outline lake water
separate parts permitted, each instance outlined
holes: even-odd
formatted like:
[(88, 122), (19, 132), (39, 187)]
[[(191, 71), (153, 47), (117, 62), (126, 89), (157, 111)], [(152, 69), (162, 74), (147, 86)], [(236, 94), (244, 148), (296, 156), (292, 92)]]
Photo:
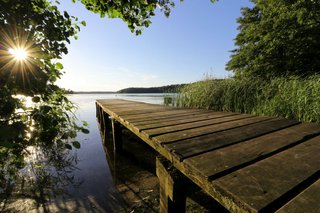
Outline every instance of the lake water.
[(100, 99), (124, 99), (156, 104), (163, 104), (163, 94), (72, 94), (67, 97), (79, 107), (78, 114), (79, 118), (88, 122), (90, 131), (89, 135), (81, 134), (77, 137), (81, 143), (81, 147), (77, 152), (79, 160), (77, 165), (78, 169), (74, 171), (75, 177), (79, 179), (82, 183), (79, 187), (69, 187), (68, 196), (61, 197), (59, 201), (54, 203), (61, 203), (58, 205), (75, 206), (82, 209), (91, 209), (95, 208), (98, 212), (100, 211), (113, 212), (120, 207), (124, 205), (120, 198), (121, 196), (115, 188), (113, 183), (114, 183), (106, 157), (102, 143), (95, 114), (95, 100)]

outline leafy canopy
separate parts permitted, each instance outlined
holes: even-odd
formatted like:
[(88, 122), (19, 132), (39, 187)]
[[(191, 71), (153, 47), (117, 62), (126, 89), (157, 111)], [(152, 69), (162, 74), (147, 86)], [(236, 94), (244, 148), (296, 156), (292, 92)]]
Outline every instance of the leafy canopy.
[[(59, 174), (64, 165), (71, 165), (64, 160), (68, 154), (67, 149), (80, 148), (80, 143), (74, 140), (78, 131), (88, 134), (85, 121), (81, 127), (76, 122), (73, 112), (74, 106), (66, 97), (64, 91), (54, 84), (62, 75), (63, 65), (56, 60), (61, 59), (63, 55), (69, 53), (65, 44), (70, 43), (70, 37), (77, 38), (76, 34), (80, 30), (79, 25), (87, 25), (84, 21), (79, 22), (77, 18), (69, 15), (66, 11), (60, 11), (56, 5), (60, 1), (40, 0), (0, 0), (0, 195), (11, 185), (17, 174), (18, 170), (26, 166), (25, 158), (29, 155), (37, 154), (41, 160), (47, 160), (46, 165), (37, 163), (31, 167), (36, 169), (42, 178), (54, 170), (50, 166), (57, 168), (55, 174)], [(148, 27), (151, 23), (150, 18), (155, 15), (155, 11), (158, 7), (168, 17), (174, 4), (172, 0), (77, 0), (85, 5), (88, 10), (110, 18), (120, 18), (128, 24), (129, 29), (137, 34), (141, 34), (143, 28)], [(36, 152), (29, 152), (32, 146)]]
[[(61, 158), (71, 146), (79, 147), (78, 142), (74, 141), (77, 132), (85, 129), (77, 125), (73, 113), (74, 105), (64, 96), (64, 91), (55, 85), (55, 81), (62, 75), (63, 65), (56, 60), (67, 54), (66, 43), (70, 42), (69, 37), (75, 36), (79, 29), (76, 18), (72, 17), (66, 12), (60, 12), (57, 7), (45, 0), (0, 0), (0, 126), (0, 194), (8, 187), (17, 174), (17, 170), (25, 166), (25, 160), (30, 153), (30, 147), (37, 147), (38, 153), (46, 153), (47, 160), (52, 163)], [(20, 53), (19, 57), (13, 53)]]
[(232, 51), (231, 59), (227, 65), (227, 70), (233, 70), (236, 76), (246, 76), (268, 78), (276, 76), (307, 76), (313, 74), (320, 73), (320, 1), (314, 0), (251, 0), (256, 5), (252, 8), (242, 8), (242, 16), (238, 20), (240, 31), (235, 40), (235, 44), (239, 47)]
[[(151, 23), (150, 18), (155, 15), (155, 10), (158, 8), (168, 17), (172, 9), (175, 5), (174, 1), (170, 0), (109, 0), (78, 0), (84, 4), (88, 10), (92, 11), (101, 15), (101, 17), (105, 17), (106, 15), (110, 18), (120, 18), (127, 23), (130, 30), (138, 35), (142, 33), (143, 28), (148, 27)], [(217, 0), (210, 0), (211, 2), (215, 2)], [(77, 0), (73, 0), (74, 3)]]

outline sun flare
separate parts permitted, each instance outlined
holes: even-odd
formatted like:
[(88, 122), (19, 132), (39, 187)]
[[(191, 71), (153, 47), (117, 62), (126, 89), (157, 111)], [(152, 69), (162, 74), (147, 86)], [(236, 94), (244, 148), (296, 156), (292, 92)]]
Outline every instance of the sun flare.
[(39, 62), (39, 56), (42, 56), (39, 45), (36, 45), (34, 38), (30, 34), (30, 32), (17, 29), (15, 26), (8, 26), (5, 28), (0, 28), (0, 79), (4, 81), (11, 82), (18, 85), (22, 88), (30, 88), (33, 86), (31, 82), (32, 78), (34, 82), (36, 78), (42, 74), (38, 66)]
[(11, 48), (8, 50), (11, 55), (17, 60), (21, 61), (26, 60), (27, 56), (28, 58), (28, 54), (27, 52), (24, 48), (20, 48), (14, 49)]

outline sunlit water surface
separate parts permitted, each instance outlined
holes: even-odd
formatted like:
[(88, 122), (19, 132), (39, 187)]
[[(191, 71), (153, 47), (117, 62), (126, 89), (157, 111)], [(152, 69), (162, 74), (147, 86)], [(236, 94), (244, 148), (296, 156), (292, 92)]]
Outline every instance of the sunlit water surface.
[(72, 94), (67, 97), (78, 106), (78, 117), (82, 120), (88, 121), (89, 125), (90, 133), (86, 135), (84, 134), (79, 134), (78, 139), (81, 143), (81, 147), (77, 152), (79, 160), (77, 165), (78, 169), (74, 171), (75, 177), (83, 181), (79, 188), (69, 187), (69, 193), (68, 197), (79, 206), (82, 206), (87, 209), (97, 208), (109, 212), (114, 211), (123, 205), (120, 199), (117, 199), (120, 197), (113, 184), (112, 176), (107, 162), (101, 139), (95, 114), (95, 100), (100, 99), (124, 99), (156, 104), (163, 104), (163, 94)]

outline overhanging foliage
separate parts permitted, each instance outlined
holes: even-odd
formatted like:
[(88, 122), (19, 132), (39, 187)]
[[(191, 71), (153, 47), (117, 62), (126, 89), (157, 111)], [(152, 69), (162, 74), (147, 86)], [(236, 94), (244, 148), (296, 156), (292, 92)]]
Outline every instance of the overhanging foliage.
[(276, 76), (307, 76), (320, 73), (320, 1), (312, 0), (251, 0), (256, 5), (252, 8), (242, 8), (242, 17), (238, 19), (239, 27), (240, 31), (235, 40), (235, 44), (239, 47), (232, 51), (231, 59), (227, 65), (227, 69), (235, 72), (236, 76), (242, 76), (242, 75), (254, 77), (270, 78)]

